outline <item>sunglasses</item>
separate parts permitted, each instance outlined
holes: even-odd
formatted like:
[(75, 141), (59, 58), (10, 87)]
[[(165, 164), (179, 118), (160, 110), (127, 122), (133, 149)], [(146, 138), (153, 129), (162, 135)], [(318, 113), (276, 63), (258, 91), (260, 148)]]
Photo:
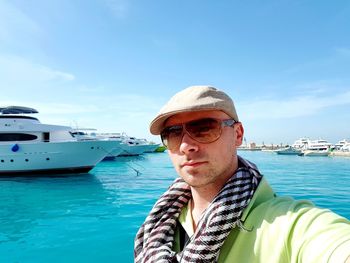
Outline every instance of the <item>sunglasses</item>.
[(236, 122), (235, 120), (231, 119), (224, 120), (212, 118), (204, 118), (202, 119), (194, 120), (189, 122), (177, 125), (166, 127), (161, 133), (161, 139), (163, 143), (169, 150), (173, 150), (178, 148), (181, 144), (184, 133), (188, 135), (194, 140), (200, 143), (211, 143), (219, 139), (222, 133), (222, 128), (227, 126), (232, 127)]

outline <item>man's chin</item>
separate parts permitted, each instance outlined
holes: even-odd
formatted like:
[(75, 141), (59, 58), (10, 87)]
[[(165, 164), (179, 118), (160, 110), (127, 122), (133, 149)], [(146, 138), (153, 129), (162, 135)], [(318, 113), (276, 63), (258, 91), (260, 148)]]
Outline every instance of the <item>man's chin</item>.
[(182, 173), (183, 177), (189, 177), (189, 178), (193, 177), (197, 177), (201, 175), (200, 169), (196, 168), (182, 168), (181, 175)]
[(205, 180), (205, 178), (200, 173), (196, 172), (190, 172), (188, 173), (182, 174), (181, 176), (184, 180), (185, 182), (191, 186), (196, 187), (203, 185), (203, 183)]

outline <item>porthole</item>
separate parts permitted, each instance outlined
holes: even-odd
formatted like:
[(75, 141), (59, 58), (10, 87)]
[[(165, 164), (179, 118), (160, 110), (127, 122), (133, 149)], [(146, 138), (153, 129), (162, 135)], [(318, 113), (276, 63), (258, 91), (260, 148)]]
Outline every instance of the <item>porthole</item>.
[(47, 161), (51, 160), (49, 159), (51, 158), (46, 158)]
[(24, 160), (27, 162), (30, 160), (26, 159)]
[(94, 147), (91, 147), (91, 149), (94, 149)]
[(12, 160), (11, 158), (10, 162), (14, 162), (13, 158)]
[(5, 160), (1, 160), (2, 164), (4, 161)]

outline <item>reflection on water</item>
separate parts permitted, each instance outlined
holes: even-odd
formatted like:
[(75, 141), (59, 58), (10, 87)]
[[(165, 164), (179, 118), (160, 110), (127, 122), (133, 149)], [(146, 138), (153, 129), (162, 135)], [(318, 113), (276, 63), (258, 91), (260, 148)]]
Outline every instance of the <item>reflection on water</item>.
[(334, 157), (314, 157), (288, 156), (278, 155), (273, 153), (255, 152), (240, 152), (241, 155), (255, 162), (266, 177), (278, 195), (286, 195), (291, 196), (297, 199), (305, 199), (313, 201), (317, 206), (329, 208), (343, 216), (350, 219), (350, 206), (348, 202), (350, 199), (350, 158)]
[(9, 241), (16, 241), (30, 232), (35, 227), (40, 225), (45, 226), (50, 220), (72, 216), (88, 216), (88, 212), (80, 208), (91, 206), (98, 200), (105, 200), (108, 194), (104, 190), (99, 180), (93, 174), (80, 174), (78, 175), (49, 175), (14, 177), (0, 177), (0, 183), (1, 187), (0, 198), (2, 204), (0, 208), (0, 229), (1, 235), (0, 242)]
[[(87, 174), (46, 176), (0, 177), (0, 262), (69, 262), (133, 262), (133, 239), (138, 228), (157, 199), (168, 187), (177, 175), (165, 152), (159, 154), (150, 154), (140, 157), (125, 157), (112, 161), (102, 162)], [(261, 152), (239, 152), (242, 156), (256, 163), (278, 195), (288, 195), (298, 199), (310, 199), (318, 205), (332, 209), (345, 217), (350, 218), (349, 196), (350, 188), (350, 159), (338, 158), (307, 158), (295, 156), (282, 156)]]

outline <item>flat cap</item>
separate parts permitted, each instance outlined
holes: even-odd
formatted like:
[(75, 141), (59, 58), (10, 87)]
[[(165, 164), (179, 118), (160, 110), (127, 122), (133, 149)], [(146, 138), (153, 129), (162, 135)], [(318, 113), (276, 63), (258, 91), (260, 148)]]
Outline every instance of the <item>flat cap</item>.
[(202, 111), (209, 110), (220, 110), (224, 112), (237, 122), (239, 121), (235, 108), (234, 104), (231, 98), (224, 92), (219, 90), (214, 87), (208, 86), (191, 86), (175, 94), (161, 109), (157, 115), (153, 120), (150, 125), (150, 132), (155, 135), (159, 135), (163, 129), (165, 121), (170, 117), (176, 114), (184, 112)]

